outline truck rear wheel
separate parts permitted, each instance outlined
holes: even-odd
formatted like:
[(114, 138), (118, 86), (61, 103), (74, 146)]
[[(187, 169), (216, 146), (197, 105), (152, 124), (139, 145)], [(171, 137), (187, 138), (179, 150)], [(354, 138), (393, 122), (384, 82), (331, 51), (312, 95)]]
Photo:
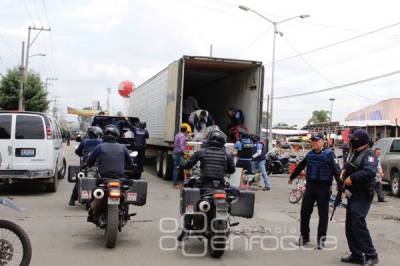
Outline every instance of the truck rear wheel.
[(164, 152), (163, 155), (162, 173), (162, 178), (165, 180), (170, 180), (172, 179), (173, 169), (173, 160), (172, 155), (168, 154), (168, 152)]
[(157, 176), (162, 177), (163, 169), (162, 170), (163, 166), (163, 162), (164, 156), (163, 158), (164, 153), (162, 151), (158, 151), (157, 153), (156, 164), (156, 170)]

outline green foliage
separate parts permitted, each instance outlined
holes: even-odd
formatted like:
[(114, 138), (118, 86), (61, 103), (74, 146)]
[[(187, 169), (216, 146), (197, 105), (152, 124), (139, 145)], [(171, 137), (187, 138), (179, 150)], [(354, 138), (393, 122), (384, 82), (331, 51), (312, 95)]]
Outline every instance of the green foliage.
[(329, 122), (330, 118), (330, 112), (325, 110), (317, 110), (313, 111), (311, 119), (308, 122), (309, 125), (326, 122)]
[[(25, 110), (27, 111), (46, 112), (50, 103), (47, 99), (47, 94), (44, 89), (44, 87), (39, 75), (32, 72), (28, 74), (27, 81), (24, 87), (24, 100)], [(20, 71), (16, 68), (12, 68), (14, 69), (9, 69), (4, 77), (0, 82), (0, 108), (4, 110), (18, 110), (18, 100), (21, 77)]]

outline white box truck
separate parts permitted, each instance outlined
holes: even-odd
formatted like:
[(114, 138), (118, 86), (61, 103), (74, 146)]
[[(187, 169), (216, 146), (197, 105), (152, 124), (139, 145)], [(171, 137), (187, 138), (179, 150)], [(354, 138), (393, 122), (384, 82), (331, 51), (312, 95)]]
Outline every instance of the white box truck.
[(182, 106), (184, 98), (191, 96), (196, 98), (201, 109), (209, 111), (218, 126), (225, 132), (230, 120), (227, 114), (229, 108), (241, 109), (245, 115), (245, 124), (251, 133), (259, 134), (262, 116), (264, 68), (261, 62), (244, 60), (194, 56), (185, 56), (174, 62), (160, 72), (136, 88), (130, 96), (129, 107), (129, 116), (139, 117), (141, 121), (146, 121), (149, 133), (148, 146), (146, 154), (156, 156), (156, 174), (165, 179), (171, 179), (173, 166), (172, 155), (174, 137), (180, 128), (182, 120)]

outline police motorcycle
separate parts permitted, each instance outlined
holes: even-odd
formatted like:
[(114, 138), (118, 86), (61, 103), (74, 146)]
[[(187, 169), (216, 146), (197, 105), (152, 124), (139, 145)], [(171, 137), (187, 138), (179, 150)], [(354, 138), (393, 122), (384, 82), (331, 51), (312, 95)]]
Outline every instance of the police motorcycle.
[(180, 213), (182, 217), (182, 222), (183, 232), (177, 239), (183, 241), (190, 239), (197, 238), (204, 242), (207, 246), (207, 250), (211, 257), (218, 258), (222, 257), (226, 249), (231, 227), (239, 225), (239, 222), (231, 222), (231, 216), (248, 218), (252, 218), (254, 214), (255, 193), (251, 191), (241, 191), (230, 186), (229, 182), (225, 180), (209, 178), (206, 181), (198, 176), (193, 176), (186, 180), (180, 194)]
[(136, 215), (136, 213), (129, 213), (129, 205), (142, 206), (146, 204), (147, 190), (147, 182), (143, 180), (135, 180), (123, 178), (110, 177), (101, 177), (95, 180), (86, 180), (90, 183), (95, 182), (94, 188), (91, 192), (92, 196), (90, 202), (88, 221), (105, 230), (105, 244), (107, 248), (115, 248), (116, 245), (118, 232), (121, 232), (123, 227), (127, 224), (131, 217)]
[[(26, 266), (30, 264), (32, 253), (32, 248), (30, 240), (27, 234), (21, 227), (14, 223), (10, 221), (6, 220), (0, 220), (0, 231), (2, 232), (0, 236), (0, 265), (17, 265)], [(0, 204), (15, 210), (21, 213), (21, 210), (17, 206), (14, 201), (6, 198), (0, 198)]]
[(141, 169), (138, 164), (139, 159), (138, 157), (138, 153), (136, 150), (134, 142), (134, 135), (132, 127), (138, 127), (140, 122), (141, 122), (139, 118), (135, 117), (111, 116), (103, 115), (96, 115), (92, 121), (91, 126), (99, 126), (103, 131), (106, 126), (111, 124), (115, 125), (119, 129), (121, 133), (121, 137), (116, 141), (119, 143), (125, 145), (130, 153), (133, 164), (131, 165), (125, 165), (125, 174), (131, 179), (135, 179), (137, 180), (141, 178)]

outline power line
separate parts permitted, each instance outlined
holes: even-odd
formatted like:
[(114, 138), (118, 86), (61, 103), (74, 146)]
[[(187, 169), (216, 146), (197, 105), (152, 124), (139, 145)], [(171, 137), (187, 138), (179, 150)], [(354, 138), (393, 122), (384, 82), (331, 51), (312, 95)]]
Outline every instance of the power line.
[[(338, 85), (326, 76), (323, 74), (309, 62), (306, 58), (299, 54), (297, 50), (289, 41), (286, 37), (283, 37), (283, 38), (294, 52), (300, 57), (303, 61), (311, 70), (312, 71), (320, 77), (329, 83), (334, 86)], [(342, 89), (351, 94), (370, 101), (375, 101), (378, 99), (374, 99), (370, 98), (354, 93), (349, 90), (345, 88)]]
[(34, 8), (36, 12), (36, 14), (38, 18), (40, 24), (43, 25), (41, 19), (39, 12), (37, 7), (36, 0), (33, 0)]
[[(305, 55), (317, 52), (326, 49), (345, 43), (351, 41), (364, 37), (371, 34), (394, 27), (400, 25), (400, 22), (398, 22), (378, 29), (361, 34), (350, 38), (346, 39), (330, 44), (317, 48), (298, 54), (300, 55), (291, 56), (284, 58), (276, 60), (275, 62), (281, 62), (285, 61)], [(269, 65), (273, 63), (271, 62), (269, 63), (265, 65)]]
[(276, 97), (274, 98), (277, 99), (285, 99), (303, 96), (315, 94), (330, 91), (341, 89), (347, 87), (356, 85), (376, 80), (388, 77), (395, 75), (400, 74), (400, 70), (398, 70), (392, 72), (377, 76), (372, 77), (365, 79), (336, 86), (324, 89), (295, 94), (291, 95)]
[(12, 48), (1, 34), (0, 35), (0, 40), (2, 40), (2, 41), (5, 45), (14, 55), (19, 56), (16, 51)]
[(270, 30), (272, 26), (270, 26), (265, 30), (261, 33), (261, 34), (257, 36), (257, 38), (253, 41), (245, 48), (234, 57), (239, 57), (241, 55), (246, 51), (252, 47), (258, 40)]
[(46, 19), (49, 27), (50, 27), (50, 20), (48, 14), (46, 5), (45, 0), (42, 0), (42, 4)]
[(26, 9), (29, 16), (31, 20), (32, 24), (34, 27), (36, 26), (33, 19), (32, 15), (29, 8), (28, 7), (28, 6), (25, 1), (26, 0), (22, 0), (24, 4), (25, 8)]

